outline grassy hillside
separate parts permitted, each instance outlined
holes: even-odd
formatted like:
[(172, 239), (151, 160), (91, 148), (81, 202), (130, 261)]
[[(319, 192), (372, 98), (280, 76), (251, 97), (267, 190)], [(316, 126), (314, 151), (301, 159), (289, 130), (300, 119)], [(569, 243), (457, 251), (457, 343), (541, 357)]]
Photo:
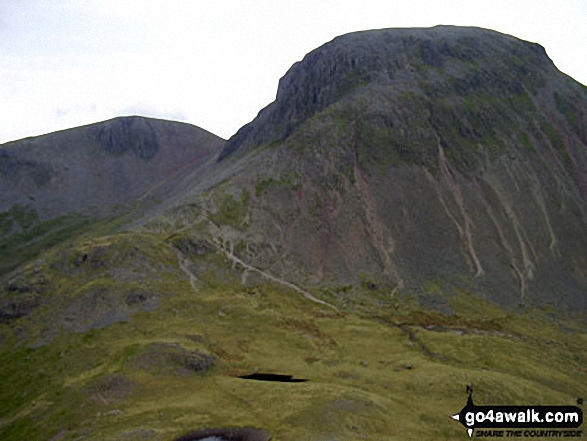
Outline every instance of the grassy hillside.
[[(243, 267), (230, 260), (220, 246), (193, 229), (170, 237), (166, 234), (124, 233), (92, 238), (50, 251), (10, 281), (3, 298), (39, 297), (29, 314), (0, 324), (1, 357), (0, 438), (13, 440), (54, 439), (126, 440), (133, 439), (171, 440), (186, 432), (202, 428), (248, 426), (267, 429), (275, 440), (377, 440), (464, 439), (464, 428), (448, 418), (465, 404), (465, 385), (474, 384), (478, 404), (572, 404), (587, 393), (585, 321), (559, 317), (555, 312), (544, 310), (504, 311), (464, 292), (451, 294), (450, 315), (428, 310), (406, 292), (400, 300), (365, 283), (350, 296), (333, 296), (334, 288), (316, 291), (312, 294), (336, 307), (315, 303), (284, 283), (271, 282), (252, 270), (243, 281)], [(261, 382), (236, 378), (254, 372), (289, 374), (309, 381), (302, 383)], [(427, 288), (432, 296), (442, 288), (432, 285)]]

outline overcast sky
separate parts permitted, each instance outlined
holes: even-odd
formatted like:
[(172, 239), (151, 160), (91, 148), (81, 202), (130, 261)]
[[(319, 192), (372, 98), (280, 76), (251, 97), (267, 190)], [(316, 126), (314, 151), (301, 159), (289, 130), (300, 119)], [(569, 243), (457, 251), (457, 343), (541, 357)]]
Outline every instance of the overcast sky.
[(485, 27), (542, 44), (558, 68), (583, 84), (587, 84), (587, 0), (419, 0), (395, 1), (298, 0), (290, 2), (256, 0), (0, 0), (0, 143), (7, 141), (99, 121), (122, 115), (140, 115), (190, 122), (227, 139), (254, 117), (259, 110), (274, 100), (279, 79), (291, 65), (313, 49), (339, 35), (353, 31), (393, 27), (424, 27), (447, 24)]

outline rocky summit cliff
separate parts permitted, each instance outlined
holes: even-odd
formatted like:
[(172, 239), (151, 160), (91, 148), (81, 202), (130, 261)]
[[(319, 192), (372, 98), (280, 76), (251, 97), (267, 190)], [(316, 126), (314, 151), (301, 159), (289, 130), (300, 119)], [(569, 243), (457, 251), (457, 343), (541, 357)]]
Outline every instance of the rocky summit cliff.
[(256, 154), (262, 165), (235, 178), (235, 188), (247, 188), (250, 195), (248, 225), (237, 235), (242, 258), (301, 281), (319, 284), (357, 283), (361, 276), (396, 289), (418, 290), (428, 284), (472, 289), (504, 305), (529, 304), (552, 304), (567, 308), (585, 308), (587, 229), (587, 88), (558, 71), (541, 46), (485, 29), (440, 26), (429, 29), (395, 29), (361, 32), (341, 36), (308, 54), (281, 79), (276, 100), (228, 141), (220, 156), (220, 163)]

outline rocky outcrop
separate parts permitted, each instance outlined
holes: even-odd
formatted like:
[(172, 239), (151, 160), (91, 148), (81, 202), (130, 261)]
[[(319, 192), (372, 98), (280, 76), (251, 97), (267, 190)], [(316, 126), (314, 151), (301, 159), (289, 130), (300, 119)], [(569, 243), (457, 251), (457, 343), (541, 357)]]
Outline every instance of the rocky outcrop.
[(97, 129), (97, 139), (105, 148), (110, 153), (117, 155), (130, 151), (142, 159), (152, 159), (157, 153), (159, 149), (159, 143), (157, 137), (157, 133), (149, 122), (145, 118), (132, 117), (130, 118), (117, 119), (113, 124)]

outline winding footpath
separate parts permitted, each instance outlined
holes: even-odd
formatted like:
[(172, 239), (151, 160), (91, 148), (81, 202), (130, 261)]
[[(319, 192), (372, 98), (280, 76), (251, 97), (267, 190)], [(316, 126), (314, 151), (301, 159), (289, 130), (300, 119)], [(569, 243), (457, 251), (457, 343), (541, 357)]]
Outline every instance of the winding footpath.
[(187, 257), (178, 249), (169, 244), (168, 245), (175, 253), (178, 259), (180, 268), (188, 278), (191, 286), (194, 291), (198, 291), (197, 284), (198, 280), (196, 276), (190, 271), (188, 267), (189, 261)]
[(339, 312), (338, 308), (331, 304), (322, 300), (318, 299), (310, 293), (290, 282), (279, 278), (267, 272), (248, 264), (236, 256), (235, 256), (233, 252), (227, 250), (217, 242), (218, 247), (232, 263), (239, 265), (247, 271), (256, 272), (265, 278), (271, 281), (288, 287), (302, 294), (306, 298), (311, 301), (331, 308), (338, 312)]

